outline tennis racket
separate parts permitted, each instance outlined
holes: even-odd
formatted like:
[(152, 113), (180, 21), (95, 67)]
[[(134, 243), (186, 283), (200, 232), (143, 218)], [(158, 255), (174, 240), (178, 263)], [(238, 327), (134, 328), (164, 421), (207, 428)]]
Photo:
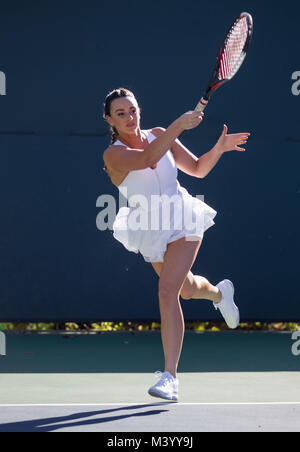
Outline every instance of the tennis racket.
[(253, 30), (253, 20), (251, 15), (244, 11), (234, 22), (227, 33), (219, 54), (215, 67), (205, 94), (196, 106), (195, 111), (202, 112), (206, 106), (212, 94), (222, 85), (233, 78), (241, 66), (244, 60), (251, 41)]

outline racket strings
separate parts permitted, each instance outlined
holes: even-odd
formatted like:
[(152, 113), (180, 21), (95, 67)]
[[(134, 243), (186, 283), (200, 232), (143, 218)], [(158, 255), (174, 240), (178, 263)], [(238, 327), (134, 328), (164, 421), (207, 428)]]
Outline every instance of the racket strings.
[(219, 79), (229, 79), (233, 77), (238, 70), (242, 63), (245, 57), (245, 52), (243, 52), (248, 35), (248, 25), (247, 18), (243, 17), (237, 21), (230, 31), (227, 37), (223, 50), (220, 62), (219, 73)]

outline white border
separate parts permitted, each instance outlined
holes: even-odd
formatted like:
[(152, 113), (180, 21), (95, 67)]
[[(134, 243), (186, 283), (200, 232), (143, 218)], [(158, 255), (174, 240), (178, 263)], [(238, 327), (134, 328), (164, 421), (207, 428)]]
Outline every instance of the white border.
[(192, 405), (207, 406), (234, 405), (238, 406), (245, 405), (300, 405), (300, 402), (218, 402), (189, 403), (181, 402), (166, 401), (164, 402), (154, 402), (150, 403), (146, 402), (124, 403), (126, 402), (118, 403), (64, 403), (32, 404), (0, 404), (0, 408), (3, 407), (43, 407), (41, 406), (50, 407), (62, 407), (91, 406), (128, 406), (145, 405), (149, 406), (154, 405), (161, 405), (165, 404), (172, 405)]

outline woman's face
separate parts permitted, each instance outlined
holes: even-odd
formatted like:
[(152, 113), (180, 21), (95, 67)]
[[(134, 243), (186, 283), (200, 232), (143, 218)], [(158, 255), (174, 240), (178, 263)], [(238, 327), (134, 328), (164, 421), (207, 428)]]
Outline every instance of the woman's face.
[(131, 97), (124, 97), (113, 100), (111, 104), (110, 112), (110, 116), (105, 116), (110, 125), (115, 127), (119, 134), (135, 134), (136, 130), (140, 127), (140, 111), (139, 107), (135, 98)]

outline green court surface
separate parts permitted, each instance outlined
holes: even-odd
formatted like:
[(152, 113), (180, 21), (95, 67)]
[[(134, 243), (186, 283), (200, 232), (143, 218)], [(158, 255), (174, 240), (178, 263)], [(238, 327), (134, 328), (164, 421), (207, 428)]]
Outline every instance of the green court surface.
[[(0, 431), (17, 430), (27, 426), (30, 431), (40, 431), (38, 419), (67, 418), (86, 412), (88, 417), (107, 411), (111, 413), (111, 421), (102, 422), (97, 420), (75, 423), (73, 427), (101, 431), (155, 431), (176, 431), (174, 425), (181, 426), (181, 431), (211, 431), (213, 427), (209, 422), (219, 413), (221, 425), (214, 424), (215, 431), (233, 431), (235, 424), (238, 431), (247, 431), (256, 425), (257, 431), (268, 430), (300, 431), (300, 357), (292, 353), (292, 333), (226, 331), (199, 333), (186, 332), (178, 373), (180, 385), (179, 403), (166, 403), (160, 399), (153, 399), (147, 392), (148, 388), (156, 382), (155, 370), (163, 370), (163, 356), (160, 332), (119, 332), (95, 334), (7, 334), (7, 355), (0, 357)], [(151, 417), (131, 413), (134, 408), (139, 411), (154, 407), (161, 407), (160, 420), (156, 426)], [(209, 423), (195, 424), (187, 415), (187, 407)], [(126, 409), (131, 411), (120, 424), (120, 417), (112, 415)], [(230, 411), (232, 420), (231, 424), (225, 425)], [(131, 416), (135, 416), (138, 420), (130, 424)], [(262, 417), (260, 422), (256, 422), (259, 412)], [(62, 422), (62, 432), (66, 427), (66, 423)], [(241, 421), (241, 409), (244, 413)], [(36, 422), (29, 423), (36, 417)], [(60, 431), (60, 427), (52, 429)]]

